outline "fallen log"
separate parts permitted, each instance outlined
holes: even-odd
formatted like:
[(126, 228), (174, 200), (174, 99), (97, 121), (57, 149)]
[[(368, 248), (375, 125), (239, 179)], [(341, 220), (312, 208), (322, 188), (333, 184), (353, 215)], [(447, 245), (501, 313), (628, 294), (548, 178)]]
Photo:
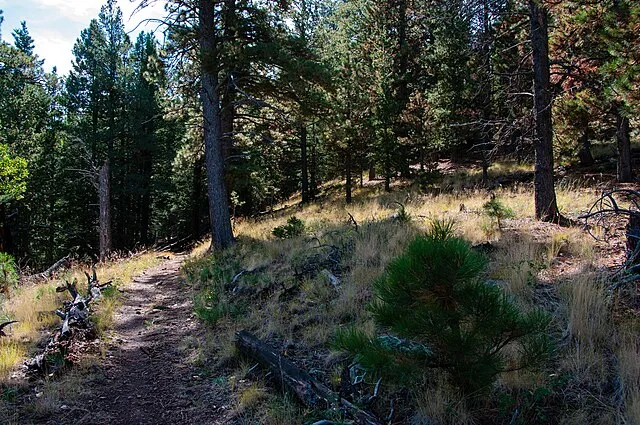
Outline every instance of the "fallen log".
[(62, 322), (59, 332), (54, 333), (49, 340), (42, 353), (24, 363), (29, 371), (39, 374), (45, 374), (54, 373), (72, 362), (73, 351), (79, 351), (77, 345), (82, 341), (92, 340), (96, 337), (94, 326), (89, 317), (91, 303), (102, 296), (101, 289), (108, 285), (112, 282), (99, 284), (94, 267), (92, 276), (85, 272), (87, 280), (87, 290), (86, 295), (80, 294), (77, 288), (77, 278), (70, 282), (65, 280), (65, 285), (56, 289), (57, 293), (68, 291), (72, 298), (71, 302), (66, 300), (62, 309), (56, 310), (55, 314), (61, 318)]
[(246, 330), (236, 332), (236, 345), (240, 352), (253, 358), (272, 373), (277, 382), (286, 390), (291, 392), (307, 407), (320, 410), (337, 409), (361, 425), (381, 425), (380, 421), (371, 414), (362, 410), (347, 400), (343, 399), (328, 388), (297, 367), (289, 360), (275, 350)]
[(43, 272), (27, 276), (24, 276), (20, 279), (25, 282), (35, 282), (51, 278), (54, 274), (56, 272), (60, 269), (68, 265), (71, 255), (69, 254), (62, 258), (55, 263), (50, 267)]

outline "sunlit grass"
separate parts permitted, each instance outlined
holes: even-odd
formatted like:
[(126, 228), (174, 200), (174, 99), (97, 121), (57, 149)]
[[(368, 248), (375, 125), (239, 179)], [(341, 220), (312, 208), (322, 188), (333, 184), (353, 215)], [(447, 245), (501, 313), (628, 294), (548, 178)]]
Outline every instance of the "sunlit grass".
[[(9, 299), (5, 299), (0, 305), (0, 319), (19, 321), (6, 329), (8, 337), (3, 338), (0, 347), (0, 382), (5, 380), (15, 366), (24, 360), (25, 356), (33, 353), (44, 329), (49, 329), (59, 324), (60, 320), (54, 313), (56, 309), (60, 308), (64, 300), (70, 299), (68, 292), (60, 293), (56, 292), (57, 287), (64, 284), (64, 280), (70, 280), (77, 279), (80, 292), (86, 291), (86, 278), (83, 272), (91, 270), (79, 268), (66, 273), (58, 280), (52, 280), (37, 284), (29, 284), (16, 288)], [(96, 272), (100, 282), (112, 281), (114, 286), (126, 285), (138, 274), (162, 261), (155, 252), (149, 252), (142, 255), (110, 263), (101, 264), (96, 267)], [(113, 315), (118, 305), (117, 290), (106, 291), (107, 296), (96, 305), (92, 319), (96, 324), (99, 332), (103, 333), (113, 324)]]

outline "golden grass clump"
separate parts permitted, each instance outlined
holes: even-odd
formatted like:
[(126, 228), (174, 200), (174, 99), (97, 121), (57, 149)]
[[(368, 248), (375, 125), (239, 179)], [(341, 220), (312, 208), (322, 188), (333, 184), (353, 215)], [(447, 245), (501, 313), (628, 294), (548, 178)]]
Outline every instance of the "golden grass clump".
[(620, 346), (617, 353), (619, 368), (619, 374), (623, 391), (624, 401), (624, 415), (628, 422), (626, 423), (640, 424), (640, 344), (636, 333), (626, 332), (621, 337)]
[(612, 334), (608, 302), (604, 290), (605, 286), (600, 275), (593, 272), (581, 270), (569, 282), (565, 284), (562, 291), (567, 302), (568, 310), (568, 331), (573, 339), (583, 344), (601, 345), (606, 343), (611, 338)]
[(465, 401), (460, 399), (459, 393), (450, 387), (443, 376), (434, 384), (430, 385), (415, 395), (418, 417), (416, 423), (431, 423), (441, 425), (473, 425), (476, 423), (470, 413), (466, 408)]
[(268, 393), (266, 389), (262, 386), (258, 385), (257, 383), (253, 383), (248, 387), (243, 390), (239, 397), (238, 402), (238, 411), (244, 411), (251, 410), (257, 408), (259, 404), (267, 398)]
[(492, 275), (506, 283), (506, 289), (518, 302), (526, 304), (530, 303), (534, 292), (535, 280), (539, 267), (540, 248), (540, 244), (536, 242), (530, 237), (511, 233), (504, 236), (498, 243), (498, 251), (495, 256), (495, 260), (492, 266)]
[[(78, 287), (80, 291), (86, 291), (86, 278), (83, 272), (89, 270), (75, 269), (66, 273), (58, 280), (52, 280), (42, 283), (19, 286), (9, 299), (5, 299), (0, 305), (0, 318), (19, 321), (8, 328), (9, 337), (3, 339), (0, 349), (0, 382), (6, 380), (15, 366), (24, 360), (25, 356), (31, 355), (43, 329), (51, 328), (58, 325), (60, 320), (54, 313), (62, 304), (65, 299), (69, 299), (68, 293), (57, 293), (55, 288), (63, 284), (64, 280), (78, 279)], [(98, 265), (96, 269), (97, 275), (101, 282), (112, 280), (116, 286), (125, 284), (131, 281), (136, 275), (160, 262), (155, 252), (150, 252), (143, 255), (110, 263)], [(93, 319), (97, 324), (100, 332), (104, 333), (112, 323), (112, 316), (118, 305), (116, 297), (105, 296), (95, 307)], [(117, 295), (117, 290), (112, 292)]]

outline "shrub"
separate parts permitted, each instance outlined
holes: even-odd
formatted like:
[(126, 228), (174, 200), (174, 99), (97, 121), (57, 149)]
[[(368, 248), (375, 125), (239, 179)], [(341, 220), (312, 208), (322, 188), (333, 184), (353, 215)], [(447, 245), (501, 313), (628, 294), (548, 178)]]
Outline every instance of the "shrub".
[(0, 290), (6, 294), (4, 295), (9, 295), (9, 287), (15, 285), (18, 280), (18, 275), (16, 269), (15, 263), (13, 257), (3, 252), (0, 252)]
[(272, 232), (273, 235), (281, 239), (289, 239), (303, 234), (305, 230), (305, 225), (304, 221), (292, 215), (287, 221), (287, 225), (278, 226), (273, 229)]
[(392, 215), (394, 216), (392, 216), (394, 220), (400, 223), (406, 223), (410, 222), (412, 217), (411, 216), (406, 210), (405, 206), (402, 204), (398, 202), (396, 202), (399, 208), (398, 208), (397, 212)]
[[(486, 258), (474, 250), (465, 240), (453, 236), (452, 222), (434, 224), (426, 236), (418, 237), (410, 244), (405, 253), (391, 263), (383, 276), (373, 287), (375, 300), (370, 307), (377, 324), (389, 329), (390, 335), (374, 337), (353, 329), (337, 333), (337, 346), (354, 354), (361, 365), (368, 369), (391, 376), (416, 377), (431, 368), (441, 368), (447, 371), (452, 383), (465, 393), (469, 394), (488, 387), (500, 372), (534, 365), (545, 358), (549, 347), (549, 339), (545, 332), (550, 320), (549, 316), (540, 311), (522, 313), (498, 287), (484, 282), (479, 278), (486, 267)], [(507, 359), (504, 348), (514, 344), (519, 345), (520, 350), (508, 350), (518, 354)]]
[(194, 311), (197, 317), (203, 321), (208, 323), (211, 325), (215, 325), (221, 318), (228, 317), (235, 317), (241, 312), (236, 306), (223, 299), (219, 296), (217, 292), (208, 288), (197, 295), (194, 300)]
[(501, 229), (501, 220), (507, 218), (512, 218), (516, 216), (513, 210), (505, 205), (501, 200), (494, 196), (491, 200), (487, 202), (483, 205), (483, 209), (486, 215), (492, 218), (495, 218), (497, 222), (498, 228)]

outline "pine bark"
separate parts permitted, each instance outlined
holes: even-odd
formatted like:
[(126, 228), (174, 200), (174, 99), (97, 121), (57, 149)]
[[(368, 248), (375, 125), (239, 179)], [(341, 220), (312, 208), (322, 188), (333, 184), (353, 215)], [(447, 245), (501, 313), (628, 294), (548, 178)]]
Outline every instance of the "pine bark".
[(111, 193), (110, 180), (110, 161), (108, 157), (103, 164), (99, 171), (99, 184), (99, 250), (100, 260), (104, 261), (112, 250), (111, 217), (111, 202), (110, 197)]
[(309, 178), (308, 165), (307, 142), (307, 128), (305, 124), (301, 122), (300, 127), (300, 136), (301, 158), (301, 191), (302, 203), (306, 203), (310, 201), (309, 190)]
[(199, 0), (200, 39), (202, 76), (201, 99), (203, 105), (205, 157), (207, 176), (209, 203), (209, 212), (212, 235), (211, 249), (223, 249), (233, 244), (233, 236), (226, 190), (223, 149), (223, 140), (220, 105), (220, 100), (218, 90), (218, 56), (216, 50), (215, 13), (214, 2), (210, 0)]
[(619, 182), (629, 182), (633, 180), (631, 150), (630, 141), (630, 130), (629, 119), (624, 114), (621, 107), (617, 107), (615, 112), (616, 116), (616, 134), (618, 155), (617, 162), (617, 178)]
[(595, 163), (591, 151), (591, 145), (589, 135), (589, 124), (585, 122), (583, 132), (579, 141), (580, 148), (578, 154), (580, 165), (586, 167), (591, 166)]
[(352, 202), (352, 159), (351, 150), (348, 146), (345, 153), (345, 159), (346, 189), (346, 203), (348, 204)]
[(535, 215), (537, 219), (550, 222), (560, 222), (560, 216), (557, 205), (554, 184), (553, 161), (553, 145), (552, 110), (552, 96), (550, 84), (549, 51), (548, 42), (548, 11), (536, 0), (529, 0), (531, 40), (533, 53), (534, 87), (535, 137), (534, 145), (535, 153), (534, 194), (535, 204)]

